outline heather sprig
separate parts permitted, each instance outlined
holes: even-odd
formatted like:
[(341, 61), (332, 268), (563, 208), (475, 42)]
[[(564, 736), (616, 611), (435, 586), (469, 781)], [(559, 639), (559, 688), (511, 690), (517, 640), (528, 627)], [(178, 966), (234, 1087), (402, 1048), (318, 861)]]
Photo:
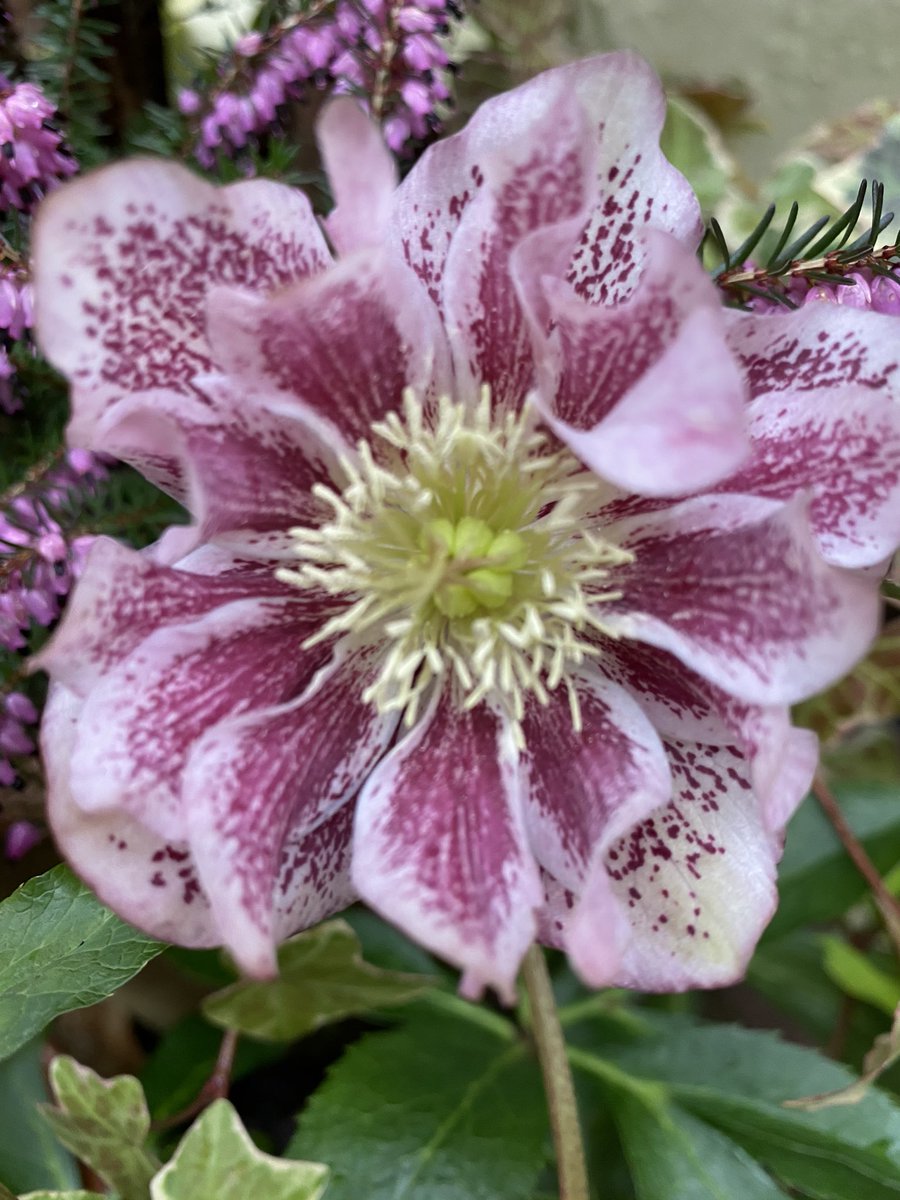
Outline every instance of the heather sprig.
[(439, 128), (439, 109), (451, 101), (446, 75), (451, 66), (440, 36), (448, 31), (450, 20), (461, 15), (457, 3), (431, 0), (414, 6), (390, 0), (321, 0), (263, 30), (248, 32), (236, 41), (229, 55), (220, 62), (216, 81), (207, 92), (184, 88), (179, 97), (179, 107), (197, 129), (196, 157), (205, 167), (212, 167), (219, 153), (232, 157), (278, 128), (289, 102), (303, 100), (312, 91), (359, 95), (367, 109), (382, 123), (386, 140), (393, 151), (403, 155), (419, 145)]
[(57, 109), (37, 85), (28, 81), (14, 82), (0, 74), (0, 213), (13, 209), (29, 213), (38, 201), (63, 179), (76, 173), (78, 165), (68, 149), (56, 124)]

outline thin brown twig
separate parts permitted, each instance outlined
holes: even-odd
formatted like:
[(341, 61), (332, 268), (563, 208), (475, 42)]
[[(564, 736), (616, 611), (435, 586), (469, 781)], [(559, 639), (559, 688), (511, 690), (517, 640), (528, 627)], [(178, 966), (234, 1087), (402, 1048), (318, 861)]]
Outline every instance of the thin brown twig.
[(238, 1038), (237, 1032), (228, 1029), (223, 1037), (212, 1074), (191, 1103), (178, 1112), (153, 1124), (154, 1132), (161, 1132), (187, 1122), (216, 1100), (226, 1097), (230, 1087), (231, 1077)]
[(833, 793), (820, 772), (815, 777), (812, 790), (851, 860), (868, 885), (884, 920), (887, 931), (893, 942), (896, 954), (900, 959), (900, 902), (890, 893), (876, 867), (848, 824)]

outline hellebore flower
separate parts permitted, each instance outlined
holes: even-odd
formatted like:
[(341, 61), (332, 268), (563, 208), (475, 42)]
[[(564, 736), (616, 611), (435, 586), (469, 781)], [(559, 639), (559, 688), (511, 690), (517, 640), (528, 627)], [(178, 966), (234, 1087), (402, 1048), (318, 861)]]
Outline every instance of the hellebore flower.
[[(63, 190), (44, 207), (35, 234), (36, 321), (44, 350), (72, 382), (72, 441), (122, 457), (186, 500), (193, 519), (143, 554), (98, 538), (57, 637), (39, 659), (54, 681), (42, 732), (53, 830), (72, 864), (122, 916), (161, 937), (192, 945), (226, 944), (248, 973), (272, 973), (276, 941), (361, 897), (462, 971), (467, 995), (492, 986), (509, 999), (520, 959), (536, 935), (563, 946), (587, 981), (670, 989), (732, 980), (771, 912), (782, 825), (806, 789), (816, 759), (813, 736), (790, 728), (786, 706), (834, 680), (866, 647), (877, 625), (877, 591), (867, 578), (825, 563), (808, 523), (809, 496), (709, 490), (746, 468), (746, 386), (715, 291), (693, 258), (700, 217), (690, 188), (658, 151), (664, 99), (649, 68), (626, 53), (554, 70), (485, 105), (462, 134), (433, 146), (399, 188), (381, 139), (349, 99), (327, 109), (319, 133), (337, 204), (325, 226), (336, 260), (301, 194), (268, 182), (214, 188), (174, 165), (143, 161), (113, 166)], [(828, 352), (810, 372), (828, 382)]]

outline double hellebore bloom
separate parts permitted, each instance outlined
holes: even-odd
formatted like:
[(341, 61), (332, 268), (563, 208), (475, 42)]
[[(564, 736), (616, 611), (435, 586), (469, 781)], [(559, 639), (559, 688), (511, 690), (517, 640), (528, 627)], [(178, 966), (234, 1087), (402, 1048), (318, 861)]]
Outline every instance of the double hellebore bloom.
[[(58, 635), (40, 660), (54, 682), (43, 731), (51, 823), (71, 863), (113, 908), (159, 937), (191, 945), (225, 944), (248, 973), (273, 972), (278, 939), (361, 898), (461, 970), (467, 995), (490, 985), (509, 998), (520, 959), (535, 937), (563, 946), (587, 981), (666, 989), (725, 982), (738, 974), (772, 907), (782, 825), (808, 785), (816, 754), (812, 736), (790, 728), (786, 706), (828, 684), (862, 653), (876, 628), (877, 594), (867, 576), (826, 562), (817, 539), (851, 542), (877, 562), (896, 481), (864, 479), (832, 513), (826, 490), (858, 448), (834, 444), (831, 399), (892, 414), (882, 326), (848, 310), (834, 336), (825, 312), (796, 327), (768, 315), (731, 325), (693, 255), (701, 224), (693, 193), (656, 146), (665, 106), (655, 77), (632, 55), (613, 55), (554, 70), (485, 105), (462, 134), (433, 146), (399, 187), (378, 133), (348, 99), (327, 109), (319, 133), (337, 204), (322, 231), (301, 193), (261, 180), (216, 189), (174, 165), (146, 160), (110, 167), (64, 189), (44, 206), (34, 238), (37, 322), (44, 350), (72, 382), (72, 442), (120, 456), (185, 500), (193, 519), (143, 554), (98, 538)], [(796, 432), (793, 388), (802, 376), (805, 456), (779, 457)]]

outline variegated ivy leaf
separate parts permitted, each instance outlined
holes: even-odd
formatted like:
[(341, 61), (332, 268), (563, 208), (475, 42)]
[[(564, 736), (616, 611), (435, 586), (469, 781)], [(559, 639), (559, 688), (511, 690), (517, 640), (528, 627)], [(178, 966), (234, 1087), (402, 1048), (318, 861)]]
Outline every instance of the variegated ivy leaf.
[(425, 992), (434, 982), (428, 977), (385, 970), (366, 963), (361, 956), (359, 938), (346, 922), (336, 919), (291, 938), (282, 945), (279, 954), (279, 976), (275, 980), (259, 982), (239, 982), (209, 997), (203, 1005), (204, 1016), (218, 1025), (267, 1040), (291, 1040), (350, 1015), (409, 1002)]
[(150, 1119), (142, 1088), (137, 1079), (125, 1075), (106, 1080), (68, 1056), (57, 1056), (50, 1066), (50, 1080), (57, 1106), (42, 1106), (42, 1111), (60, 1141), (124, 1200), (146, 1200), (150, 1181), (160, 1165), (144, 1146), (150, 1127)]
[(150, 1189), (152, 1200), (247, 1200), (258, 1197), (262, 1200), (319, 1200), (327, 1185), (328, 1168), (322, 1164), (274, 1158), (260, 1151), (251, 1140), (232, 1105), (225, 1099), (215, 1102), (197, 1119), (182, 1139), (173, 1158), (152, 1181)]

